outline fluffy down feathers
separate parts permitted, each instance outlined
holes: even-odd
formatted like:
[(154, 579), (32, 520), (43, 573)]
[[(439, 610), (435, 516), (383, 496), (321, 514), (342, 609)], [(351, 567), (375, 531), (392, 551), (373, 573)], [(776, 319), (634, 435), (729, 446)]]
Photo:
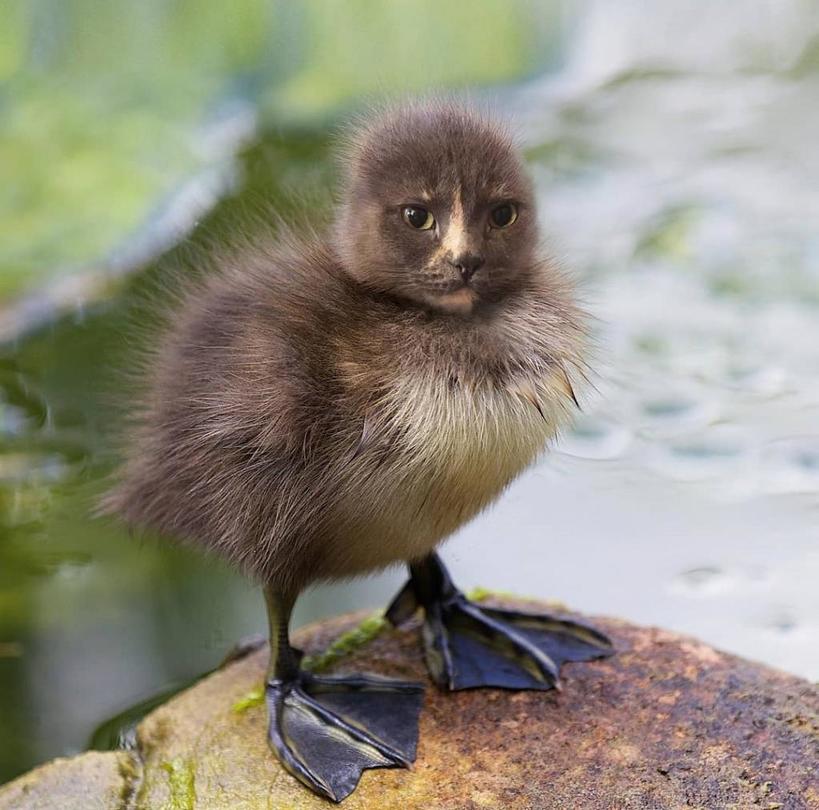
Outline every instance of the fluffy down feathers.
[[(416, 240), (418, 234), (401, 232), (391, 219), (394, 197), (390, 198), (359, 257), (354, 243), (340, 239), (338, 224), (329, 237), (250, 247), (221, 262), (218, 270), (187, 296), (157, 348), (127, 458), (103, 507), (134, 525), (147, 527), (211, 549), (257, 578), (295, 593), (313, 580), (344, 577), (422, 556), (495, 499), (537, 456), (575, 407), (573, 385), (584, 366), (584, 318), (574, 303), (570, 286), (547, 260), (539, 258), (533, 222), (501, 237), (475, 225), (470, 238), (491, 257), (484, 287), (475, 286), (477, 304), (470, 313), (452, 314), (425, 304), (393, 281), (403, 272), (414, 290), (413, 267), (390, 266), (385, 289), (383, 267), (369, 268), (380, 238)], [(485, 177), (474, 177), (475, 163), (440, 139), (434, 147), (441, 176), (436, 215), (446, 227), (446, 188), (469, 187), (469, 221), (485, 217), (481, 189), (517, 186), (522, 206), (534, 206), (511, 143), (494, 141), (500, 173), (487, 168)], [(496, 139), (498, 130), (471, 112), (445, 105), (428, 112), (467, 150), (483, 130)], [(350, 178), (339, 223), (357, 205)], [(400, 256), (400, 245), (380, 252)]]

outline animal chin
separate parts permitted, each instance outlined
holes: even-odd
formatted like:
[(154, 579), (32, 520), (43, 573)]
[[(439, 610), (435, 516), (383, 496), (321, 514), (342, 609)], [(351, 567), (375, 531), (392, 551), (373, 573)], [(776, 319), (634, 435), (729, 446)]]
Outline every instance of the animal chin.
[(449, 312), (459, 314), (467, 314), (471, 312), (478, 297), (473, 288), (467, 286), (463, 286), (452, 291), (429, 296), (428, 301), (435, 307), (445, 312)]

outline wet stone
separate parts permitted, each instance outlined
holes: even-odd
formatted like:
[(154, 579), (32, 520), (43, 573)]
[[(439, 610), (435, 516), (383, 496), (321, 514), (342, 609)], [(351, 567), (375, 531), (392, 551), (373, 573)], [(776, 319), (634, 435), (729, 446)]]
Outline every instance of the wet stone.
[[(352, 810), (392, 808), (444, 810), (578, 808), (586, 810), (656, 808), (785, 808), (799, 810), (819, 807), (819, 784), (815, 767), (819, 750), (819, 689), (805, 680), (723, 653), (687, 636), (596, 617), (592, 623), (613, 638), (619, 653), (610, 659), (564, 666), (562, 693), (471, 690), (447, 695), (428, 685), (421, 721), (419, 754), (413, 769), (368, 771), (343, 806)], [(267, 716), (261, 696), (266, 651), (261, 649), (229, 664), (153, 712), (139, 725), (134, 776), (116, 759), (130, 756), (123, 753), (85, 755), (59, 764), (60, 769), (75, 767), (74, 780), (55, 779), (52, 764), (0, 789), (0, 810), (53, 807), (180, 808), (191, 810), (218, 808), (325, 808), (331, 805), (303, 789), (273, 760), (266, 743)], [(368, 621), (377, 630), (348, 637), (359, 641), (336, 646), (344, 654), (321, 656), (332, 642), (361, 623), (360, 614), (315, 624), (297, 634), (296, 640), (326, 672), (371, 671), (401, 679), (426, 679), (416, 621), (400, 631)], [(99, 798), (112, 783), (122, 788), (120, 804)], [(61, 803), (41, 804), (45, 781)], [(504, 599), (497, 604), (542, 610), (544, 606)], [(107, 763), (110, 784), (95, 777), (101, 762)]]

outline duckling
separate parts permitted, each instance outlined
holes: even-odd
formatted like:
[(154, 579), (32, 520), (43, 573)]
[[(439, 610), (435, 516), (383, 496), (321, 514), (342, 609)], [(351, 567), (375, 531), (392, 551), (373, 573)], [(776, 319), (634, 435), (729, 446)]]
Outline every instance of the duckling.
[(557, 685), (560, 664), (609, 655), (611, 642), (590, 626), (557, 618), (477, 606), (455, 587), (435, 549), (453, 532), (488, 506), (543, 450), (577, 405), (572, 386), (585, 371), (585, 320), (567, 280), (540, 251), (534, 191), (512, 138), (503, 125), (482, 111), (444, 100), (404, 104), (373, 116), (352, 130), (342, 150), (343, 179), (337, 214), (327, 233), (260, 243), (227, 259), (183, 300), (155, 355), (129, 453), (103, 507), (136, 527), (147, 527), (222, 555), (261, 584), (268, 607), (270, 650), (266, 687), (270, 746), (287, 770), (318, 794), (338, 802), (354, 790), (364, 768), (407, 766), (415, 759), (423, 686), (364, 674), (320, 676), (304, 670), (287, 634), (291, 612), (299, 593), (310, 583), (343, 579), (405, 561), (411, 576), (386, 613), (396, 625), (423, 607), (423, 638), (430, 675), (443, 688), (551, 689)]

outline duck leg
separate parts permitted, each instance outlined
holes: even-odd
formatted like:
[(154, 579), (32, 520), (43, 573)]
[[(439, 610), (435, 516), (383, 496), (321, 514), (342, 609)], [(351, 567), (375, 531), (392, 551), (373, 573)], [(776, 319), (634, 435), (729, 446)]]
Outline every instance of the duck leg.
[(394, 624), (399, 624), (411, 616), (419, 606), (425, 611), (423, 634), (427, 664), (432, 677), (440, 687), (451, 690), (485, 687), (544, 690), (559, 687), (559, 668), (566, 661), (583, 661), (609, 656), (614, 652), (611, 642), (605, 635), (585, 624), (544, 614), (537, 614), (480, 606), (470, 601), (454, 585), (439, 556), (434, 552), (419, 562), (410, 564), (410, 579), (388, 608), (386, 616)]
[(269, 718), (268, 742), (285, 768), (311, 790), (335, 802), (340, 802), (354, 790), (364, 769), (407, 766), (415, 759), (419, 717), (423, 695), (423, 685), (366, 675), (318, 676), (300, 668), (301, 653), (290, 646), (288, 631), (289, 619), (295, 599), (267, 587), (265, 591), (270, 629), (270, 657), (266, 685), (266, 700)]

